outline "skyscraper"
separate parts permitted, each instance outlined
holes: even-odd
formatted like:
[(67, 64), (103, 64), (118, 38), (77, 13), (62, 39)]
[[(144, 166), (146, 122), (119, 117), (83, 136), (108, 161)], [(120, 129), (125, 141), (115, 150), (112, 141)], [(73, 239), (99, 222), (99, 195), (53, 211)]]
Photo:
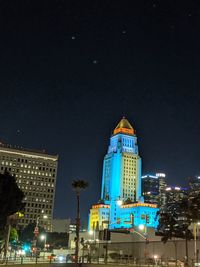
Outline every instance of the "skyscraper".
[(158, 206), (161, 210), (164, 209), (164, 208), (166, 204), (166, 189), (167, 185), (166, 180), (166, 174), (164, 173), (156, 173), (157, 178), (158, 176), (159, 186), (159, 197)]
[(165, 177), (167, 176), (163, 173), (156, 173), (155, 175), (149, 174), (143, 175), (142, 178), (142, 194), (144, 198), (144, 201), (148, 203), (153, 203), (157, 204), (160, 209), (163, 209), (166, 203), (166, 182)]
[(101, 195), (101, 199), (109, 202), (116, 199), (128, 199), (132, 201), (136, 201), (141, 195), (141, 159), (138, 153), (137, 137), (135, 131), (127, 119), (123, 118), (114, 130), (112, 135), (110, 139), (110, 144), (108, 148), (108, 152), (104, 158), (103, 169), (102, 186)]
[(153, 203), (158, 204), (159, 200), (159, 180), (157, 176), (155, 175), (145, 174), (147, 175), (142, 176), (142, 194), (144, 198), (144, 201), (148, 203)]
[(101, 197), (99, 204), (93, 205), (90, 211), (89, 220), (89, 229), (102, 229), (107, 228), (111, 229), (124, 228), (129, 228), (143, 224), (147, 227), (155, 227), (157, 223), (155, 219), (157, 208), (157, 204), (148, 203), (144, 203), (144, 200), (141, 196), (141, 159), (138, 152), (137, 137), (135, 131), (127, 119), (123, 117), (114, 130), (110, 140), (110, 142), (107, 153), (104, 158), (103, 167)]
[(16, 180), (19, 187), (25, 194), (24, 201), (26, 203), (25, 208), (24, 216), (19, 222), (19, 226), (24, 227), (31, 223), (35, 223), (38, 221), (39, 225), (43, 226), (47, 231), (51, 231), (53, 213), (54, 199), (57, 173), (58, 155), (50, 155), (42, 151), (37, 151), (29, 150), (17, 147), (11, 147), (10, 145), (6, 145), (0, 144), (0, 172), (3, 173), (7, 171), (12, 175), (16, 176)]

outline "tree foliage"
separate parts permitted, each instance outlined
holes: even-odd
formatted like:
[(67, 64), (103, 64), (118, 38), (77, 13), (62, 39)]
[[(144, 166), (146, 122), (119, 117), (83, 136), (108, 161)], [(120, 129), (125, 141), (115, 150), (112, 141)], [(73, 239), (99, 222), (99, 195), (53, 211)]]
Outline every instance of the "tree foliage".
[(16, 229), (17, 228), (12, 227), (10, 233), (10, 241), (12, 242), (13, 241), (17, 241), (18, 239), (18, 233)]
[(24, 194), (19, 188), (17, 184), (14, 176), (12, 176), (7, 172), (3, 173), (5, 174), (0, 174), (0, 201), (1, 205), (0, 214), (0, 229), (3, 229), (6, 224), (8, 216), (12, 215), (18, 211), (22, 210), (24, 207), (25, 203), (22, 203), (23, 197), (24, 199)]
[(174, 237), (186, 239), (192, 239), (193, 235), (189, 228), (192, 222), (193, 223), (197, 223), (200, 219), (200, 193), (196, 194), (196, 195), (184, 198), (178, 202), (170, 204), (167, 205), (164, 211), (159, 212), (159, 223), (157, 231), (157, 235), (161, 235), (162, 237), (162, 241), (166, 243), (168, 239), (172, 239)]
[(64, 233), (52, 232), (53, 233), (48, 233), (47, 240), (47, 241), (50, 246), (50, 247), (57, 248), (63, 248), (68, 246), (69, 233), (68, 235), (68, 233)]
[[(20, 241), (25, 242), (31, 242), (34, 238), (34, 230), (36, 225), (35, 223), (32, 223), (28, 224), (25, 228), (20, 231), (19, 236)], [(39, 234), (43, 234), (45, 233), (45, 229), (44, 228), (39, 226), (38, 229), (39, 227)]]
[(74, 190), (78, 193), (81, 193), (79, 192), (87, 188), (89, 184), (87, 184), (89, 183), (83, 180), (75, 180), (72, 182), (72, 186)]

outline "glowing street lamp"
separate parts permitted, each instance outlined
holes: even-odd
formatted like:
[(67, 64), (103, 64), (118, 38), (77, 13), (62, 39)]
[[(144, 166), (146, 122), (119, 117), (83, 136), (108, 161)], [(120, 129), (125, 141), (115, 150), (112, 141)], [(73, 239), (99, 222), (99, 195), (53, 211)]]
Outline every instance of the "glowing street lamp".
[(88, 232), (91, 237), (92, 235), (95, 242), (95, 231), (91, 229), (92, 230), (88, 230), (90, 231)]
[(145, 228), (146, 227), (142, 224), (141, 224), (137, 227), (139, 227), (139, 230), (143, 231)]
[(46, 235), (41, 235), (40, 238), (43, 242), (44, 240), (44, 249), (46, 246)]
[(117, 205), (120, 206), (124, 203), (123, 202), (120, 198), (118, 201), (117, 199)]

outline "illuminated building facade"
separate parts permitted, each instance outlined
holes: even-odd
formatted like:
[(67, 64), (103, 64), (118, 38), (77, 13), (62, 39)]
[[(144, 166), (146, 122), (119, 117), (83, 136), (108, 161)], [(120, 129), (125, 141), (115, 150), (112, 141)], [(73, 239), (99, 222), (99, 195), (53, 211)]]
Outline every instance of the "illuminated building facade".
[(90, 210), (89, 221), (89, 229), (102, 230), (106, 228), (108, 228), (109, 221), (110, 205), (102, 204), (96, 204), (95, 206), (94, 204)]
[(118, 228), (131, 228), (144, 222), (144, 218), (148, 218), (149, 223), (146, 223), (147, 227), (156, 227), (157, 223), (154, 219), (157, 211), (157, 206), (149, 203), (144, 203), (143, 198), (141, 198), (141, 172), (142, 166), (140, 157), (138, 151), (137, 139), (136, 132), (126, 118), (123, 118), (114, 130), (110, 140), (110, 142), (107, 153), (104, 158), (103, 167), (101, 198), (100, 202), (107, 206), (105, 207), (94, 205), (90, 211), (89, 220), (89, 229), (97, 229), (101, 230), (105, 228), (113, 229)]
[(104, 158), (103, 169), (102, 186), (101, 195), (101, 199), (105, 201), (110, 201), (118, 199), (129, 199), (132, 201), (136, 201), (141, 195), (141, 159), (138, 153), (137, 137), (136, 136), (135, 131), (128, 121), (127, 119), (123, 118), (119, 123), (115, 129), (110, 139), (110, 144), (108, 148), (108, 152)]
[(144, 175), (142, 177), (142, 196), (144, 197), (144, 201), (147, 203), (153, 203), (157, 204), (160, 209), (163, 209), (166, 203), (166, 186), (167, 188), (165, 177), (166, 179), (166, 175), (163, 173), (157, 173), (154, 175), (150, 174)]
[(43, 151), (38, 152), (24, 149), (20, 148), (14, 148), (8, 145), (0, 144), (0, 172), (3, 173), (6, 171), (15, 176), (19, 188), (24, 192), (25, 196), (23, 201), (26, 203), (25, 207), (24, 216), (18, 223), (19, 227), (23, 228), (31, 223), (36, 223), (38, 218), (39, 225), (43, 227), (48, 231), (52, 231), (52, 224), (53, 212), (54, 200), (56, 181), (57, 172), (58, 156), (51, 155), (47, 154)]
[(173, 204), (176, 204), (180, 202), (183, 198), (188, 196), (188, 192), (187, 188), (183, 188), (178, 186), (170, 186), (166, 188), (166, 206)]
[(148, 174), (143, 176), (142, 177), (142, 194), (144, 198), (144, 202), (149, 203), (153, 203), (158, 204), (159, 198), (159, 180), (157, 176), (156, 175), (152, 175)]
[(194, 194), (198, 194), (200, 191), (200, 176), (196, 176), (196, 177), (189, 178), (189, 189), (190, 193)]
[(156, 173), (157, 178), (158, 176), (159, 186), (159, 196), (158, 207), (161, 209), (159, 210), (163, 210), (166, 204), (166, 189), (167, 185), (166, 180), (166, 174), (164, 173)]

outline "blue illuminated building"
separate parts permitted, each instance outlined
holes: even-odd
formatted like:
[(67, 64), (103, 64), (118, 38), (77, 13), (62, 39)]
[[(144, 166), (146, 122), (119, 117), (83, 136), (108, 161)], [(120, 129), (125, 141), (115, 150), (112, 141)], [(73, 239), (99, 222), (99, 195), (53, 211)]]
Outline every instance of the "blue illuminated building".
[(89, 229), (97, 229), (101, 230), (105, 228), (113, 229), (132, 228), (141, 224), (145, 225), (147, 227), (157, 227), (157, 221), (155, 220), (157, 209), (157, 205), (152, 203), (144, 203), (143, 197), (141, 197), (141, 181), (142, 163), (140, 155), (139, 157), (136, 132), (126, 118), (123, 117), (114, 130), (110, 140), (110, 142), (107, 153), (104, 158), (103, 165), (102, 185), (101, 194), (101, 199), (99, 204), (93, 206), (90, 211), (89, 220)]

